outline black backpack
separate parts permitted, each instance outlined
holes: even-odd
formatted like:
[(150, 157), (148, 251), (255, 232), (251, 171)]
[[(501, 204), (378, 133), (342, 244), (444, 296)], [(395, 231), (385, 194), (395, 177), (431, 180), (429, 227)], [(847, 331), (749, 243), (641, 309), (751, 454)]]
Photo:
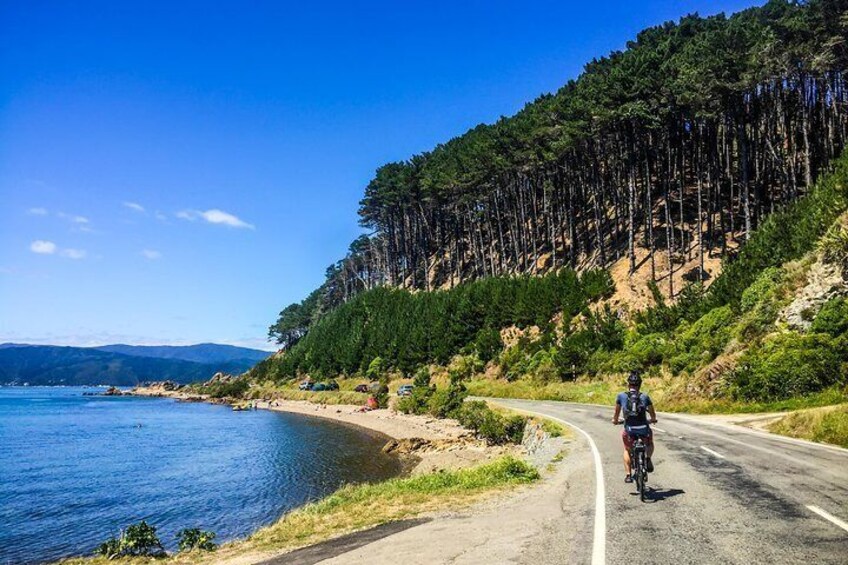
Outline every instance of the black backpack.
[(645, 413), (646, 407), (642, 400), (642, 396), (640, 392), (636, 391), (628, 391), (627, 396), (627, 400), (624, 407), (624, 414), (626, 418), (641, 418)]

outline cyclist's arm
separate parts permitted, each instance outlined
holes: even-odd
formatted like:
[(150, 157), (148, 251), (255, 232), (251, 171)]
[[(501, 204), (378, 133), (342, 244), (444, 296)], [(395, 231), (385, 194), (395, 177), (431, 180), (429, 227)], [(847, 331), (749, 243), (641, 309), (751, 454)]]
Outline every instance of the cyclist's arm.
[(613, 419), (613, 424), (618, 424), (621, 408), (620, 403), (619, 405), (617, 401), (615, 408), (615, 411)]
[(653, 404), (652, 404), (647, 407), (650, 415), (650, 421), (651, 423), (655, 423), (657, 422), (656, 413)]

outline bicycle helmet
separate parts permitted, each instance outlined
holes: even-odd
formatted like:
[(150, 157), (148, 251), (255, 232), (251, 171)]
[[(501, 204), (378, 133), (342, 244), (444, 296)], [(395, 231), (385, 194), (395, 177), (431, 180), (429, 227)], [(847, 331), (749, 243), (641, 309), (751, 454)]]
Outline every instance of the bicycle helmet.
[(627, 381), (629, 386), (632, 386), (638, 388), (642, 385), (642, 379), (638, 371), (633, 370), (629, 375)]

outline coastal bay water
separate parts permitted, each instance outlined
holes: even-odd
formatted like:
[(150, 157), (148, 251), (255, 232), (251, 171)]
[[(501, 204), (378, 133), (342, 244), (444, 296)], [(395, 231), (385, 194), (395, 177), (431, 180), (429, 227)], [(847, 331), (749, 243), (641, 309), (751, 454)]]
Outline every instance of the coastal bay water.
[(384, 479), (400, 472), (398, 461), (381, 453), (383, 440), (359, 429), (310, 417), (260, 410), (234, 413), (229, 407), (199, 403), (179, 403), (169, 399), (126, 397), (82, 396), (98, 389), (29, 387), (0, 387), (0, 565), (38, 563), (71, 555), (89, 554), (98, 544), (127, 525), (143, 519), (156, 526), (163, 542), (171, 548), (178, 529), (196, 527), (217, 532), (219, 542), (241, 537), (279, 517), (285, 511), (332, 492), (342, 484)]

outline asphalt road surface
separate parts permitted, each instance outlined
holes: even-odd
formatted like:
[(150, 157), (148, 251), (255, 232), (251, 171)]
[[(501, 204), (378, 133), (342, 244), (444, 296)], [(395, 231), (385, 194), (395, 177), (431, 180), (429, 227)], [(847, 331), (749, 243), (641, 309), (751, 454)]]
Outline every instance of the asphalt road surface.
[(794, 440), (725, 424), (707, 422), (701, 418), (659, 413), (654, 435), (656, 450), (653, 459), (656, 471), (650, 475), (648, 501), (641, 503), (633, 485), (625, 484), (622, 457), (621, 428), (611, 425), (612, 407), (544, 401), (490, 399), (504, 406), (554, 418), (576, 427), (594, 456), (595, 488), (569, 494), (594, 500), (593, 544), (585, 544), (584, 554), (574, 560), (599, 565), (606, 563), (662, 564), (707, 563), (821, 563), (848, 564), (848, 450)]

